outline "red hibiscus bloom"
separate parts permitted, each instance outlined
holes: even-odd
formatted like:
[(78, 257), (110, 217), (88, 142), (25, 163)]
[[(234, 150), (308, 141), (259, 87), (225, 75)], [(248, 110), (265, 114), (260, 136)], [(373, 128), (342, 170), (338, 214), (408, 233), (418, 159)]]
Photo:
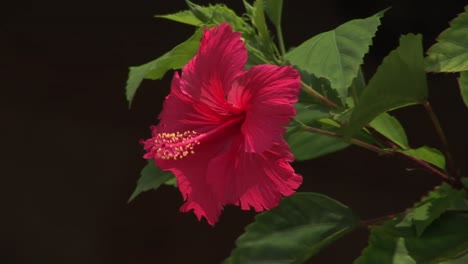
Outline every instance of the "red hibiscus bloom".
[(293, 157), (283, 137), (286, 125), (295, 114), (294, 102), (296, 102), (300, 86), (300, 78), (298, 72), (289, 66), (257, 65), (244, 72), (247, 57), (247, 53), (240, 33), (233, 32), (230, 26), (225, 23), (204, 32), (198, 53), (182, 70), (182, 75), (174, 74), (170, 93), (166, 98), (159, 117), (160, 123), (152, 128), (152, 138), (144, 140), (144, 147), (147, 152), (143, 158), (154, 159), (157, 166), (164, 170), (171, 171), (177, 179), (178, 186), (186, 202), (181, 208), (184, 213), (193, 209), (198, 219), (205, 217), (211, 226), (217, 221), (224, 205), (229, 204), (239, 205), (243, 210), (249, 210), (252, 206), (257, 212), (277, 206), (282, 196), (288, 196), (294, 193), (302, 181), (302, 177), (295, 173), (289, 163), (293, 161)]

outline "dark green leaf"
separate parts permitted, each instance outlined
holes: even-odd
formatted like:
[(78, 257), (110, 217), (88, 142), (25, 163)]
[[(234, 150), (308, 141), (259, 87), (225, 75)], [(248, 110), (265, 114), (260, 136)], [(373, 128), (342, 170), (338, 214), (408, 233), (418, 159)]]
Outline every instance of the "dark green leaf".
[(460, 258), (444, 261), (439, 263), (440, 264), (464, 264), (468, 263), (468, 254), (465, 255), (460, 257)]
[(349, 107), (353, 107), (358, 104), (359, 99), (358, 99), (361, 94), (366, 86), (366, 82), (362, 71), (360, 67), (357, 75), (354, 79), (350, 88), (350, 96), (347, 97), (347, 104)]
[(330, 81), (332, 88), (336, 89), (343, 103), (348, 93), (348, 88), (357, 74), (360, 64), (362, 64), (364, 55), (368, 52), (369, 47), (380, 23), (380, 19), (383, 15), (383, 11), (377, 14), (365, 19), (358, 19), (350, 21), (340, 26), (333, 30), (316, 35), (288, 53), (286, 57), (292, 64), (318, 77), (324, 77)]
[(354, 263), (357, 264), (382, 264), (423, 263), (432, 264), (458, 259), (462, 257), (468, 253), (468, 216), (460, 214), (450, 213), (446, 213), (430, 225), (421, 236), (418, 236), (415, 230), (411, 227), (397, 227), (398, 223), (402, 221), (402, 216), (386, 222), (381, 226), (372, 228), (368, 246)]
[(307, 131), (303, 130), (300, 130), (296, 132), (287, 136), (286, 139), (296, 160), (307, 160), (312, 159), (328, 154), (341, 150), (349, 146), (350, 144), (341, 139), (336, 138)]
[(426, 229), (428, 227), (438, 218), (449, 209), (459, 209), (459, 205), (464, 203), (464, 191), (454, 189), (448, 184), (445, 183), (438, 187), (421, 200), (418, 204), (405, 215), (401, 222), (396, 225), (398, 227), (414, 226), (417, 235), (421, 236)]
[(425, 161), (442, 169), (445, 169), (445, 158), (443, 154), (439, 151), (436, 149), (426, 146), (425, 146), (415, 149), (411, 149), (403, 150), (402, 152), (406, 154)]
[(383, 113), (375, 118), (370, 124), (370, 126), (390, 140), (398, 145), (404, 149), (408, 148), (409, 146), (406, 134), (404, 129), (401, 125), (399, 121), (388, 113)]
[(330, 116), (327, 110), (319, 105), (313, 104), (297, 103), (296, 106), (297, 113), (295, 118), (288, 127), (288, 132), (285, 136), (286, 141), (287, 141), (296, 160), (306, 160), (315, 158), (346, 148), (350, 144), (340, 139), (328, 136), (314, 133), (300, 129), (301, 125), (313, 125), (320, 126), (322, 125), (319, 120)]
[(195, 55), (198, 49), (202, 31), (200, 28), (187, 40), (174, 48), (157, 59), (143, 65), (131, 67), (130, 68), (129, 74), (126, 86), (126, 95), (130, 107), (136, 91), (143, 79), (153, 79), (151, 80), (161, 79), (167, 71), (181, 68)]
[(459, 81), (459, 85), (462, 98), (466, 106), (468, 107), (468, 71), (464, 71), (460, 73)]
[[(327, 79), (323, 78), (318, 78), (313, 74), (308, 73), (299, 69), (298, 70), (301, 76), (301, 81), (308, 85), (317, 92), (330, 100), (341, 107), (342, 103), (338, 96), (337, 91), (331, 88), (330, 83)], [(299, 97), (299, 102), (304, 102), (323, 105), (329, 107), (330, 107), (322, 101), (316, 98), (305, 92), (302, 88)]]
[(468, 71), (468, 6), (465, 7), (465, 12), (458, 15), (458, 17), (451, 21), (449, 28), (444, 31), (438, 36), (437, 41), (427, 52), (428, 55), (426, 59), (426, 70), (434, 72), (453, 72)]
[(427, 83), (424, 68), (422, 45), (422, 39), (421, 35), (408, 34), (400, 38), (400, 46), (394, 50), (385, 58), (375, 74), (371, 79), (362, 94), (357, 105), (354, 109), (349, 124), (344, 130), (345, 135), (351, 136), (373, 120), (374, 118), (383, 113), (393, 109), (409, 105), (420, 103), (427, 98)]
[(312, 193), (297, 193), (292, 196), (284, 198), (278, 207), (258, 215), (255, 222), (246, 228), (246, 232), (236, 241), (236, 246), (226, 263), (238, 263), (242, 264), (249, 263), (273, 263), (277, 264), (294, 263), (302, 263), (317, 253), (326, 246), (358, 226), (358, 220), (355, 214), (346, 206), (332, 199), (320, 194)]
[(172, 14), (161, 15), (157, 15), (154, 17), (163, 18), (181, 23), (182, 23), (195, 26), (199, 26), (203, 24), (203, 22), (193, 15), (193, 13), (189, 10), (185, 10)]
[(263, 0), (264, 2), (264, 8), (266, 13), (268, 17), (275, 26), (277, 27), (281, 25), (282, 8), (283, 4), (283, 0)]
[(305, 103), (300, 102), (295, 104), (296, 114), (296, 115), (294, 119), (301, 124), (307, 124), (318, 123), (318, 120), (324, 118), (329, 117), (330, 115), (326, 109), (320, 105)]
[(157, 190), (162, 184), (175, 185), (173, 179), (175, 179), (172, 173), (167, 171), (163, 171), (154, 165), (154, 160), (149, 160), (147, 165), (143, 168), (141, 172), (141, 176), (138, 180), (136, 188), (127, 202), (130, 202), (137, 196), (141, 193), (148, 190), (152, 189)]

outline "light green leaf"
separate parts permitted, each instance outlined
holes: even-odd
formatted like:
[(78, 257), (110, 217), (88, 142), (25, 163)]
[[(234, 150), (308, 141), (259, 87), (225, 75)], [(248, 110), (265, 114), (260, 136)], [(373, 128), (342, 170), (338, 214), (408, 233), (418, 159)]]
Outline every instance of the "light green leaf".
[(409, 149), (400, 151), (406, 154), (425, 161), (442, 169), (445, 169), (445, 158), (443, 154), (439, 151), (436, 149), (426, 146), (425, 146), (415, 149)]
[(265, 40), (269, 38), (269, 34), (268, 29), (266, 23), (265, 17), (263, 0), (256, 0), (254, 4), (252, 9), (253, 13), (252, 22), (255, 27), (258, 31), (260, 38)]
[(362, 64), (364, 55), (368, 52), (369, 47), (380, 23), (380, 19), (383, 15), (383, 11), (365, 19), (358, 19), (352, 20), (340, 26), (333, 30), (316, 35), (288, 53), (286, 57), (292, 64), (318, 77), (324, 77), (330, 81), (332, 88), (336, 89), (343, 103), (348, 93), (348, 88), (357, 74), (360, 65)]
[(464, 71), (460, 73), (460, 76), (458, 80), (459, 81), (459, 85), (462, 98), (466, 106), (468, 107), (468, 71)]
[(149, 160), (147, 165), (143, 168), (141, 172), (141, 176), (138, 181), (136, 188), (130, 197), (128, 203), (130, 202), (141, 193), (148, 190), (152, 189), (157, 190), (162, 184), (166, 184), (175, 186), (174, 180), (175, 178), (172, 173), (167, 171), (163, 171), (154, 165), (154, 160)]
[(203, 22), (193, 15), (193, 13), (189, 10), (185, 10), (172, 14), (161, 15), (157, 15), (154, 17), (162, 18), (186, 24), (195, 26), (199, 26), (203, 24)]
[(220, 24), (226, 22), (236, 31), (245, 33), (249, 28), (245, 22), (241, 17), (237, 16), (233, 10), (222, 4), (211, 5), (207, 6), (201, 6), (193, 3), (187, 0), (186, 2), (189, 8), (193, 15), (205, 25), (211, 25)]
[(282, 10), (283, 4), (283, 0), (263, 0), (264, 2), (264, 8), (266, 13), (268, 17), (275, 27), (277, 27), (281, 25)]
[(465, 12), (458, 15), (455, 19), (450, 22), (450, 27), (445, 30), (438, 36), (437, 41), (427, 52), (428, 55), (426, 59), (426, 70), (433, 72), (453, 72), (468, 71), (468, 6), (465, 7)]
[(239, 237), (231, 256), (225, 263), (239, 264), (270, 263), (303, 263), (322, 249), (358, 226), (358, 218), (348, 207), (324, 195), (313, 193), (297, 193), (292, 196), (284, 198), (278, 207), (258, 215), (255, 222), (247, 227), (245, 233)]
[(444, 183), (431, 192), (418, 203), (404, 217), (401, 222), (396, 225), (397, 227), (414, 226), (417, 235), (421, 236), (426, 229), (438, 218), (449, 209), (458, 209), (460, 204), (464, 204), (465, 203), (463, 190), (456, 190), (449, 185)]
[(390, 140), (395, 143), (402, 148), (405, 149), (409, 147), (408, 140), (404, 129), (398, 120), (394, 117), (387, 113), (383, 113), (375, 118), (370, 124), (370, 126)]
[(409, 105), (420, 103), (427, 98), (427, 84), (424, 66), (421, 35), (408, 34), (400, 38), (400, 46), (394, 50), (384, 59), (382, 64), (378, 67), (377, 71), (371, 79), (359, 99), (359, 102), (353, 110), (349, 124), (344, 130), (345, 135), (350, 136), (357, 132), (363, 127), (371, 122), (374, 118), (383, 113), (393, 109)]
[(450, 213), (446, 213), (430, 225), (421, 236), (418, 236), (415, 230), (411, 227), (397, 227), (397, 224), (402, 220), (402, 216), (386, 222), (382, 226), (372, 227), (369, 242), (369, 246), (363, 251), (361, 256), (353, 264), (386, 264), (421, 263), (434, 264), (446, 261), (458, 259), (462, 257), (468, 253), (468, 216), (460, 214)]
[(129, 75), (127, 80), (126, 89), (126, 96), (130, 107), (137, 89), (143, 80), (144, 79), (153, 79), (151, 80), (161, 79), (165, 74), (168, 71), (182, 68), (196, 53), (198, 49), (202, 31), (200, 28), (187, 40), (174, 48), (157, 59), (143, 65), (130, 67)]

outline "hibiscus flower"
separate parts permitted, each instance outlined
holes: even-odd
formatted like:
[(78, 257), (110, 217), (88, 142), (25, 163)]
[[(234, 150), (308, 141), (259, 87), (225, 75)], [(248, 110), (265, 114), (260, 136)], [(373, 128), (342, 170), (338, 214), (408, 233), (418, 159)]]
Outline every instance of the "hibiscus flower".
[(296, 102), (300, 87), (300, 78), (298, 72), (290, 66), (258, 65), (244, 71), (247, 59), (247, 52), (240, 33), (235, 32), (225, 23), (204, 31), (198, 52), (183, 68), (181, 76), (176, 72), (172, 80), (171, 91), (164, 101), (159, 124), (152, 127), (152, 138), (143, 141), (146, 159), (154, 159), (156, 165), (163, 170), (170, 171), (175, 175), (179, 189), (185, 201), (181, 209), (182, 213), (193, 210), (199, 220), (204, 216), (211, 226), (216, 223), (224, 206), (230, 204), (239, 206), (244, 210), (249, 210), (252, 206), (257, 212), (277, 206), (281, 198), (293, 194), (302, 182), (302, 177), (294, 172), (290, 164), (294, 158), (283, 138), (285, 127), (295, 113), (294, 102)]

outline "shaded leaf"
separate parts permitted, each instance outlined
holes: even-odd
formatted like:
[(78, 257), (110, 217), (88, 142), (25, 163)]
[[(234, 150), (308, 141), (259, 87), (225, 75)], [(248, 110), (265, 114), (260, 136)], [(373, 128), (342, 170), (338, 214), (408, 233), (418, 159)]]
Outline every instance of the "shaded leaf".
[(371, 122), (374, 118), (383, 113), (393, 109), (409, 105), (420, 103), (427, 98), (427, 84), (424, 67), (422, 44), (422, 39), (421, 35), (408, 34), (400, 38), (400, 46), (389, 54), (383, 61), (370, 81), (360, 97), (357, 105), (353, 110), (349, 124), (344, 130), (345, 135), (350, 136), (357, 132), (363, 127)]
[[(339, 106), (344, 106), (338, 96), (337, 91), (333, 89), (330, 85), (330, 83), (327, 79), (323, 78), (318, 78), (313, 74), (308, 73), (300, 69), (297, 69), (301, 76), (301, 81), (308, 85), (317, 92), (330, 100)], [(299, 97), (299, 102), (304, 102), (323, 105), (324, 106), (330, 107), (321, 100), (308, 94), (302, 89), (301, 89)]]
[(426, 59), (426, 70), (433, 72), (453, 72), (468, 71), (468, 6), (466, 6), (464, 12), (450, 22), (450, 27), (445, 30), (438, 36), (437, 41), (427, 52), (428, 55)]
[(421, 236), (418, 236), (415, 230), (411, 227), (397, 227), (396, 225), (402, 220), (402, 216), (398, 217), (386, 222), (382, 226), (372, 227), (368, 247), (363, 251), (361, 256), (353, 263), (358, 264), (373, 264), (377, 263), (382, 264), (419, 263), (439, 263), (443, 261), (455, 260), (460, 258), (468, 253), (468, 216), (460, 214), (450, 213), (446, 213), (430, 225)]
[(459, 81), (459, 85), (462, 98), (466, 106), (468, 107), (468, 71), (464, 71), (460, 73), (460, 76), (458, 80)]
[(428, 227), (438, 218), (449, 209), (459, 209), (459, 205), (464, 203), (464, 190), (457, 190), (445, 183), (430, 192), (426, 197), (425, 197), (412, 209), (405, 215), (401, 222), (396, 225), (397, 227), (414, 226), (417, 235), (421, 236), (426, 229)]
[(460, 258), (444, 261), (439, 263), (440, 264), (464, 264), (468, 263), (468, 254), (465, 255), (460, 257)]
[(264, 9), (268, 17), (273, 24), (277, 27), (281, 25), (282, 10), (283, 4), (283, 0), (263, 0), (264, 2)]
[(293, 134), (287, 136), (286, 139), (296, 160), (300, 161), (312, 159), (341, 150), (351, 145), (344, 140), (328, 136), (310, 132), (308, 131), (300, 130)]
[(318, 77), (324, 77), (330, 81), (332, 88), (336, 89), (343, 103), (348, 93), (348, 88), (357, 74), (360, 65), (362, 64), (364, 55), (368, 52), (369, 47), (380, 23), (380, 19), (383, 15), (383, 11), (365, 19), (358, 19), (352, 20), (340, 26), (333, 30), (319, 34), (306, 41), (291, 51), (286, 54), (286, 58), (294, 65)]
[(258, 215), (255, 222), (247, 227), (245, 233), (239, 237), (231, 256), (225, 263), (294, 263), (302, 263), (317, 253), (326, 246), (358, 226), (358, 220), (355, 214), (346, 206), (324, 195), (313, 193), (297, 193), (289, 197), (284, 198), (278, 207)]
[(375, 118), (370, 124), (370, 126), (390, 140), (395, 143), (402, 148), (405, 149), (409, 147), (408, 140), (404, 129), (398, 120), (394, 117), (387, 113), (383, 113)]
[(424, 146), (416, 149), (412, 149), (402, 150), (401, 152), (414, 157), (425, 161), (442, 169), (445, 169), (445, 158), (443, 154), (438, 150), (427, 146)]
[(143, 65), (130, 67), (129, 75), (127, 80), (126, 89), (126, 96), (130, 107), (136, 91), (143, 79), (153, 79), (151, 80), (161, 79), (165, 74), (168, 71), (182, 68), (196, 53), (198, 49), (200, 40), (203, 31), (199, 29), (187, 40), (174, 48), (157, 59)]
[(340, 139), (303, 130), (300, 128), (302, 124), (307, 125), (312, 125), (321, 126), (320, 121), (318, 120), (331, 116), (326, 109), (318, 105), (314, 104), (297, 103), (295, 104), (297, 112), (295, 118), (287, 128), (287, 132), (285, 136), (286, 141), (287, 141), (296, 160), (306, 160), (316, 158), (345, 148), (350, 145), (350, 144)]
[(164, 171), (155, 166), (154, 160), (149, 160), (147, 165), (143, 168), (141, 172), (141, 176), (138, 181), (136, 188), (130, 197), (128, 201), (129, 203), (141, 193), (152, 189), (157, 190), (162, 184), (175, 185), (174, 180), (175, 178), (171, 172)]

